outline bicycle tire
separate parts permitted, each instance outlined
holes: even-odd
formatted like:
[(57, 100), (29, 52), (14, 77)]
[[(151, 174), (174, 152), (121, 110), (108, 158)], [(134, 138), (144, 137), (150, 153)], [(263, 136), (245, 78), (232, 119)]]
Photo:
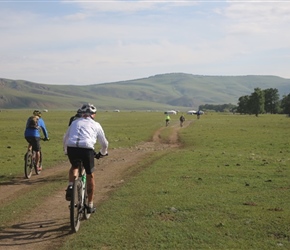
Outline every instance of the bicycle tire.
[(32, 153), (33, 152), (29, 151), (25, 154), (24, 160), (25, 164), (24, 162), (24, 169), (25, 177), (28, 179), (30, 179), (32, 175), (33, 166)]
[(82, 185), (81, 180), (77, 179), (76, 179), (73, 184), (72, 197), (71, 196), (70, 207), (70, 220), (71, 228), (73, 232), (77, 232), (79, 230), (80, 226), (80, 221), (82, 217), (83, 210), (82, 205), (82, 199), (81, 195), (82, 189)]
[(87, 221), (90, 217), (91, 215), (91, 213), (87, 213), (87, 209), (86, 209), (88, 206), (88, 201), (87, 186), (87, 182), (86, 180), (85, 188), (84, 203), (85, 207), (84, 212), (84, 217)]
[[(34, 162), (34, 169), (36, 174), (39, 175), (41, 172), (42, 171), (37, 169), (37, 166)], [(40, 151), (39, 150), (40, 154), (39, 166), (42, 166), (42, 152)]]

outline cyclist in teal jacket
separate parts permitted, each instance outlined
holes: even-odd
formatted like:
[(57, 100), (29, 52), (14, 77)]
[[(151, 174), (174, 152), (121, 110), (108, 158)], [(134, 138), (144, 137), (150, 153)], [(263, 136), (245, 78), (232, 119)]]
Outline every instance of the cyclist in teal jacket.
[(29, 144), (28, 147), (32, 147), (32, 148), (36, 153), (36, 162), (38, 170), (41, 171), (43, 166), (39, 166), (40, 156), (40, 152), (41, 148), (40, 143), (40, 130), (42, 130), (44, 136), (44, 140), (49, 140), (48, 133), (44, 120), (41, 117), (41, 112), (38, 110), (34, 110), (33, 115), (37, 122), (34, 126), (31, 126), (31, 121), (32, 117), (29, 117), (26, 123), (26, 127), (25, 129), (24, 136), (26, 140)]

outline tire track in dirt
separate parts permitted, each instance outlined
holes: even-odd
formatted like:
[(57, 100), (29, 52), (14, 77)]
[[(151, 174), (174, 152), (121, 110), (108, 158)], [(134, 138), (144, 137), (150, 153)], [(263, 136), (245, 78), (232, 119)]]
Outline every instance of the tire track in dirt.
[[(41, 250), (56, 249), (62, 245), (67, 236), (71, 234), (68, 208), (69, 202), (64, 200), (66, 186), (62, 189), (54, 193), (45, 201), (37, 207), (33, 209), (22, 217), (21, 220), (6, 227), (0, 231), (0, 249), (11, 250), (24, 250), (36, 249)], [(167, 128), (163, 126), (155, 132), (151, 142), (143, 142), (136, 146), (126, 149), (115, 149), (109, 150), (109, 157), (104, 158), (96, 162), (96, 168), (95, 173), (96, 185), (94, 201), (96, 206), (108, 198), (111, 191), (120, 186), (130, 176), (126, 176), (126, 171), (146, 157), (146, 155), (155, 151), (168, 150), (179, 146), (178, 138), (179, 124), (171, 124), (169, 128), (173, 128), (168, 145), (163, 143), (160, 136), (162, 130)], [(67, 179), (69, 167), (68, 161), (51, 169), (46, 169), (38, 176), (32, 176), (31, 180), (26, 180), (21, 177), (17, 177), (10, 182), (0, 186), (0, 201), (2, 204), (7, 202), (26, 192), (31, 188), (36, 188), (44, 182), (49, 177), (62, 175), (65, 180)], [(185, 122), (184, 127), (188, 126), (191, 123)]]

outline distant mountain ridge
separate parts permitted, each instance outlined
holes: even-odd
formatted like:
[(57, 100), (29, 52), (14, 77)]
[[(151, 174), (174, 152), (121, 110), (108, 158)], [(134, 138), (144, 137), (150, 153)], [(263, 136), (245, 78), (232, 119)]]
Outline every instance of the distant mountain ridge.
[(146, 110), (177, 109), (192, 108), (197, 109), (199, 105), (208, 104), (237, 104), (238, 98), (244, 95), (250, 95), (257, 86), (262, 89), (273, 88), (277, 88), (281, 97), (290, 93), (290, 80), (276, 76), (257, 76), (253, 75), (243, 76), (214, 76), (196, 75), (181, 73), (167, 73), (134, 80), (88, 85), (59, 85), (35, 83), (23, 80), (13, 80), (0, 78), (0, 109), (25, 109), (29, 108), (62, 109), (77, 109), (82, 103), (89, 102), (95, 104), (101, 110), (111, 110), (115, 109), (132, 110)]

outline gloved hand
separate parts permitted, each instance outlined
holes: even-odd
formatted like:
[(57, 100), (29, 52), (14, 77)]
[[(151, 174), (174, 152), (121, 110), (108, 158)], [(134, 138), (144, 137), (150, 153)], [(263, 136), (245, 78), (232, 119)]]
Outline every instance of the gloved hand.
[(46, 138), (45, 136), (44, 141), (49, 141), (50, 140), (47, 136)]
[(103, 155), (99, 152), (97, 154), (95, 151), (95, 158), (98, 159), (102, 158), (103, 157), (108, 155), (109, 154)]

